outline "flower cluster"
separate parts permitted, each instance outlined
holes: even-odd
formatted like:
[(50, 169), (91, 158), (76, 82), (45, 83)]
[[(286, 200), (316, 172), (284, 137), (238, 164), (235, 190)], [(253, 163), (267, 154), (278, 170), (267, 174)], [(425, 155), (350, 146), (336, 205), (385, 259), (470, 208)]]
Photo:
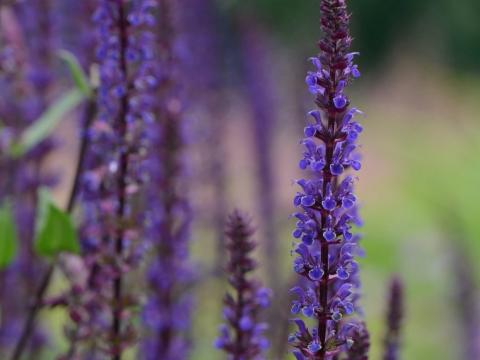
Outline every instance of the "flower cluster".
[(361, 166), (356, 141), (362, 128), (353, 118), (361, 111), (349, 107), (350, 103), (344, 89), (353, 79), (361, 76), (353, 60), (356, 53), (349, 52), (352, 39), (349, 34), (349, 17), (345, 0), (321, 0), (321, 26), (324, 36), (319, 43), (320, 54), (310, 59), (316, 69), (307, 75), (306, 82), (319, 109), (308, 113), (315, 120), (304, 129), (305, 137), (301, 143), (306, 147), (298, 167), (309, 173), (308, 178), (296, 181), (302, 190), (294, 197), (294, 205), (299, 209), (294, 215), (298, 221), (293, 236), (300, 240), (295, 249), (294, 271), (304, 278), (306, 286), (297, 286), (291, 290), (298, 298), (292, 302), (292, 314), (301, 314), (316, 321), (315, 327), (309, 329), (301, 319), (295, 319), (298, 329), (289, 339), (297, 359), (331, 359), (351, 345), (351, 331), (359, 326), (351, 317), (357, 310), (356, 301), (356, 289), (359, 285), (358, 266), (354, 257), (360, 254), (358, 246), (359, 236), (352, 233), (352, 225), (360, 225), (353, 187), (355, 178), (346, 172), (350, 169), (359, 170)]
[(347, 360), (368, 360), (368, 355), (370, 347), (370, 336), (365, 324), (360, 324), (358, 327), (352, 328), (351, 339), (351, 344), (347, 352)]
[(101, 0), (93, 17), (98, 29), (97, 58), (99, 62), (100, 83), (98, 91), (98, 117), (89, 130), (90, 146), (81, 192), (83, 209), (83, 221), (81, 241), (84, 263), (87, 274), (73, 284), (70, 305), (70, 316), (75, 325), (68, 333), (72, 343), (69, 356), (75, 354), (79, 343), (84, 343), (88, 354), (107, 353), (118, 359), (124, 349), (137, 339), (131, 320), (131, 307), (138, 302), (132, 292), (127, 291), (124, 285), (126, 274), (139, 263), (142, 251), (140, 235), (144, 214), (141, 203), (142, 186), (147, 176), (141, 165), (148, 152), (148, 141), (146, 133), (154, 118), (150, 95), (157, 85), (153, 70), (153, 35), (149, 30), (155, 22), (152, 11), (156, 3), (150, 0), (134, 1)]
[(384, 346), (385, 346), (383, 358), (385, 360), (395, 360), (399, 359), (400, 343), (400, 335), (404, 309), (403, 308), (403, 282), (398, 278), (393, 278), (390, 285), (389, 294), (389, 298), (387, 314), (387, 329), (386, 336), (384, 340)]
[(180, 39), (177, 4), (170, 0), (159, 0), (158, 23), (156, 34), (158, 46), (156, 50), (157, 65), (156, 72), (159, 83), (156, 94), (155, 114), (157, 122), (151, 126), (148, 138), (152, 146), (152, 150), (146, 162), (150, 181), (147, 191), (147, 202), (149, 210), (146, 219), (146, 234), (151, 256), (146, 274), (148, 298), (141, 314), (145, 330), (141, 348), (144, 359), (163, 359), (168, 360), (187, 359), (190, 347), (189, 335), (191, 326), (190, 311), (193, 301), (188, 289), (194, 278), (189, 259), (190, 228), (192, 216), (186, 185), (186, 163), (184, 155), (186, 143), (185, 136), (187, 125), (184, 109), (185, 105), (183, 84), (186, 79), (182, 76), (183, 60), (178, 50), (178, 43)]
[(229, 240), (226, 246), (229, 255), (229, 259), (226, 269), (228, 276), (228, 281), (235, 291), (234, 296), (227, 293), (224, 299), (225, 306), (223, 314), (227, 324), (220, 325), (220, 336), (215, 342), (216, 347), (225, 351), (231, 360), (241, 360), (263, 359), (263, 352), (268, 346), (268, 341), (262, 336), (267, 324), (259, 322), (259, 314), (261, 309), (267, 307), (270, 301), (270, 290), (261, 286), (257, 281), (247, 278), (247, 274), (253, 271), (257, 265), (250, 254), (257, 245), (250, 239), (254, 232), (245, 216), (236, 210), (228, 217), (226, 234)]

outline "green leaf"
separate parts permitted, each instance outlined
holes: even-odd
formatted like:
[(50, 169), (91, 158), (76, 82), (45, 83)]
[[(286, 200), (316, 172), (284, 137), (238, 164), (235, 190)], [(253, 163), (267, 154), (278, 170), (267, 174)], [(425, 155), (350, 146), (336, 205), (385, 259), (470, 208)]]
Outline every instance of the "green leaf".
[(30, 126), (22, 133), (18, 142), (14, 143), (10, 150), (12, 156), (17, 158), (23, 155), (50, 135), (57, 125), (64, 119), (66, 114), (80, 104), (84, 98), (83, 94), (77, 89), (73, 89), (68, 92), (57, 101), (41, 115), (41, 117)]
[(45, 187), (41, 187), (38, 191), (38, 195), (36, 216), (35, 233), (39, 234), (42, 228), (45, 226), (47, 219), (49, 207), (50, 204), (53, 204), (53, 200), (49, 191)]
[(0, 269), (7, 267), (14, 259), (16, 254), (17, 244), (17, 234), (16, 227), (13, 215), (11, 206), (9, 202), (5, 202), (0, 208)]
[(41, 256), (50, 257), (54, 257), (62, 252), (79, 253), (79, 247), (77, 235), (73, 222), (69, 214), (61, 210), (52, 202), (50, 197), (47, 192), (43, 190), (39, 194), (39, 203), (37, 215), (37, 231), (35, 245), (36, 252)]
[(91, 87), (87, 76), (82, 69), (80, 64), (75, 55), (70, 52), (62, 49), (59, 53), (59, 57), (66, 63), (68, 67), (74, 82), (77, 88), (88, 98), (93, 98), (93, 91)]

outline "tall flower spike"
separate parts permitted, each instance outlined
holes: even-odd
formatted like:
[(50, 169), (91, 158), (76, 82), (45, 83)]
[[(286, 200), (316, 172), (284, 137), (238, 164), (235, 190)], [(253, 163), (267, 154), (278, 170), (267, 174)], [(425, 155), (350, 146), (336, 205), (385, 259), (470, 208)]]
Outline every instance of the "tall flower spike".
[(138, 200), (146, 175), (141, 166), (148, 150), (146, 135), (146, 125), (152, 121), (150, 95), (157, 82), (153, 74), (153, 41), (149, 28), (155, 23), (151, 13), (154, 2), (147, 0), (132, 1), (114, 0), (101, 0), (94, 17), (98, 32), (97, 58), (99, 62), (100, 84), (98, 90), (98, 117), (90, 129), (91, 147), (81, 190), (83, 210), (83, 221), (81, 241), (85, 275), (81, 282), (73, 284), (69, 307), (70, 316), (75, 325), (69, 332), (71, 346), (67, 358), (74, 358), (77, 353), (86, 354), (93, 359), (102, 358), (107, 354), (114, 359), (120, 359), (124, 349), (137, 339), (131, 318), (132, 306), (138, 302), (125, 285), (126, 273), (138, 264), (142, 246), (139, 234), (144, 215)]
[(147, 360), (182, 360), (188, 358), (190, 341), (189, 337), (191, 327), (190, 314), (193, 300), (189, 290), (194, 278), (189, 259), (190, 228), (192, 217), (192, 213), (186, 189), (185, 133), (188, 125), (184, 111), (185, 103), (184, 94), (183, 59), (179, 53), (178, 13), (177, 2), (173, 0), (160, 0), (158, 12), (158, 59), (156, 71), (159, 80), (155, 109), (157, 122), (150, 125), (149, 140), (152, 145), (152, 151), (147, 160), (147, 168), (151, 180), (147, 190), (149, 211), (147, 215), (147, 237), (152, 256), (146, 275), (146, 280), (148, 287), (148, 299), (143, 309), (142, 318), (145, 329), (144, 339), (142, 345), (142, 357)]
[(248, 278), (247, 274), (253, 271), (257, 266), (250, 254), (257, 245), (250, 239), (254, 232), (249, 222), (243, 214), (236, 210), (227, 218), (226, 232), (228, 240), (226, 247), (229, 255), (229, 259), (226, 269), (229, 282), (234, 290), (234, 294), (227, 293), (224, 299), (225, 306), (223, 313), (226, 323), (219, 327), (220, 335), (215, 342), (216, 347), (223, 350), (227, 353), (230, 360), (241, 360), (264, 359), (263, 352), (269, 344), (262, 334), (267, 326), (259, 321), (260, 310), (268, 305), (270, 300), (270, 290), (262, 287), (257, 281)]
[(265, 229), (265, 251), (267, 255), (265, 261), (269, 284), (275, 289), (279, 287), (277, 274), (278, 262), (278, 252), (277, 235), (275, 223), (275, 197), (274, 193), (275, 183), (274, 170), (272, 164), (271, 157), (273, 138), (274, 119), (275, 115), (274, 106), (275, 89), (269, 76), (270, 62), (268, 56), (268, 38), (264, 30), (255, 20), (244, 17), (239, 21), (241, 33), (241, 42), (245, 75), (245, 85), (252, 113), (252, 119), (256, 151), (257, 181), (257, 191), (258, 207), (261, 213), (262, 224)]
[(399, 359), (400, 344), (401, 338), (401, 330), (404, 308), (403, 282), (398, 278), (393, 278), (390, 285), (387, 315), (387, 326), (386, 335), (384, 341), (384, 351), (383, 360), (395, 360)]
[[(219, 35), (223, 32), (222, 20), (214, 0), (183, 0), (182, 5), (182, 17), (181, 22), (184, 27), (184, 36), (185, 46), (189, 54), (182, 60), (185, 65), (185, 75), (190, 79), (188, 83), (196, 85), (189, 88), (189, 108), (194, 108), (195, 120), (191, 131), (195, 133), (198, 158), (194, 163), (197, 182), (202, 190), (207, 186), (209, 191), (216, 194), (209, 199), (208, 204), (202, 203), (202, 209), (212, 209), (204, 212), (209, 221), (213, 224), (216, 248), (213, 269), (214, 276), (221, 276), (223, 268), (225, 255), (224, 246), (224, 234), (226, 214), (228, 210), (227, 201), (224, 150), (225, 119), (226, 107), (225, 94), (222, 90), (224, 85), (223, 76), (223, 66), (224, 50), (222, 46), (223, 36)], [(198, 88), (203, 88), (202, 92), (198, 93)], [(215, 148), (213, 152), (208, 150)]]
[(302, 313), (305, 317), (314, 319), (315, 326), (309, 329), (301, 319), (294, 319), (298, 329), (289, 339), (297, 359), (321, 360), (334, 358), (347, 350), (351, 342), (351, 329), (359, 326), (352, 317), (357, 311), (358, 266), (354, 256), (361, 254), (358, 245), (359, 235), (352, 235), (352, 226), (361, 224), (357, 214), (356, 197), (353, 192), (354, 178), (347, 170), (360, 170), (359, 156), (356, 152), (356, 141), (363, 128), (353, 119), (360, 111), (351, 107), (345, 89), (353, 79), (361, 76), (353, 60), (356, 53), (350, 52), (351, 38), (349, 34), (349, 17), (345, 0), (321, 0), (321, 25), (324, 35), (319, 44), (320, 52), (318, 56), (310, 58), (315, 69), (307, 74), (306, 81), (319, 109), (308, 112), (314, 121), (305, 128), (305, 137), (302, 142), (305, 148), (299, 167), (309, 174), (307, 178), (296, 181), (301, 188), (293, 200), (298, 210), (294, 215), (297, 221), (293, 236), (300, 240), (295, 249), (294, 271), (305, 279), (305, 286), (299, 286), (292, 289), (297, 298), (293, 302), (291, 310), (293, 314)]

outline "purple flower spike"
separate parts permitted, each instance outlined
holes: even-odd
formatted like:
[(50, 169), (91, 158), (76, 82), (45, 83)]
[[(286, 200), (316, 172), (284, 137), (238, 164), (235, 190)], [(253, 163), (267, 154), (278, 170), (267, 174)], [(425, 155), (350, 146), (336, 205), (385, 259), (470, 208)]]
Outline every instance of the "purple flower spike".
[(387, 313), (387, 330), (384, 342), (384, 349), (383, 360), (398, 360), (400, 357), (399, 350), (400, 352), (401, 328), (404, 310), (403, 307), (403, 282), (398, 278), (393, 278), (390, 284), (389, 295), (389, 299)]
[(146, 122), (152, 112), (152, 104), (149, 100), (154, 90), (152, 86), (139, 84), (151, 83), (154, 76), (151, 54), (154, 47), (150, 24), (130, 20), (138, 18), (151, 18), (152, 4), (151, 0), (124, 1), (99, 0), (93, 18), (97, 35), (97, 55), (99, 79), (97, 98), (98, 115), (89, 130), (90, 145), (83, 174), (81, 192), (82, 212), (81, 241), (84, 281), (80, 284), (73, 284), (68, 299), (69, 313), (73, 324), (67, 328), (67, 332), (71, 345), (67, 358), (103, 358), (120, 359), (125, 350), (136, 342), (138, 337), (134, 324), (131, 308), (138, 305), (138, 299), (125, 284), (125, 275), (139, 265), (145, 246), (141, 234), (145, 212), (139, 197), (144, 194), (144, 184), (148, 175), (142, 166), (149, 151), (147, 136), (151, 131)]
[(290, 336), (289, 343), (294, 349), (293, 353), (297, 359), (322, 360), (342, 358), (355, 359), (366, 359), (365, 332), (356, 332), (351, 329), (363, 329), (355, 318), (357, 304), (359, 283), (358, 266), (353, 256), (362, 253), (358, 247), (359, 235), (352, 235), (352, 227), (361, 223), (358, 215), (356, 198), (353, 192), (354, 178), (346, 173), (361, 168), (356, 142), (363, 128), (353, 119), (361, 112), (355, 108), (349, 108), (350, 101), (345, 92), (348, 86), (360, 73), (353, 61), (355, 53), (350, 52), (349, 17), (345, 0), (321, 0), (321, 27), (325, 37), (319, 42), (320, 54), (311, 60), (315, 67), (307, 76), (307, 86), (314, 95), (318, 109), (308, 112), (316, 120), (314, 125), (308, 124), (304, 131), (306, 138), (301, 141), (305, 149), (300, 165), (301, 169), (309, 173), (305, 178), (297, 181), (301, 188), (294, 201), (297, 207), (297, 222), (294, 237), (297, 241), (293, 270), (304, 278), (303, 289), (297, 287), (294, 293), (297, 297), (292, 304), (292, 312), (314, 319), (316, 324), (310, 329), (300, 320), (295, 320), (302, 329)]
[(148, 140), (151, 144), (152, 151), (145, 164), (146, 170), (151, 180), (148, 184), (146, 201), (150, 210), (146, 218), (146, 236), (152, 257), (151, 261), (148, 265), (146, 280), (148, 288), (148, 300), (142, 311), (142, 315), (145, 331), (141, 346), (142, 360), (182, 360), (188, 358), (190, 349), (189, 331), (191, 327), (191, 312), (193, 301), (190, 289), (195, 278), (189, 254), (190, 234), (193, 213), (188, 199), (187, 172), (188, 163), (186, 154), (188, 130), (190, 125), (185, 114), (185, 109), (187, 105), (185, 83), (187, 79), (183, 71), (187, 61), (182, 45), (185, 38), (180, 35), (185, 3), (169, 0), (159, 0), (158, 2), (157, 55), (155, 70), (156, 78), (160, 79), (155, 97), (151, 100), (155, 104), (153, 109), (157, 120), (149, 126)]
[[(264, 359), (263, 351), (268, 344), (262, 333), (267, 325), (259, 322), (260, 310), (269, 304), (270, 290), (264, 288), (256, 281), (248, 278), (247, 274), (253, 271), (257, 266), (255, 261), (250, 256), (256, 245), (251, 239), (254, 232), (245, 216), (238, 211), (234, 211), (228, 218), (226, 232), (228, 239), (226, 248), (229, 254), (229, 260), (227, 264), (228, 281), (234, 290), (233, 294), (227, 293), (224, 299), (225, 310), (224, 315), (227, 325), (222, 325), (219, 338), (214, 343), (215, 347), (223, 350), (229, 355), (228, 359), (243, 359), (247, 360)], [(296, 314), (300, 311), (300, 307), (293, 303), (291, 311)]]

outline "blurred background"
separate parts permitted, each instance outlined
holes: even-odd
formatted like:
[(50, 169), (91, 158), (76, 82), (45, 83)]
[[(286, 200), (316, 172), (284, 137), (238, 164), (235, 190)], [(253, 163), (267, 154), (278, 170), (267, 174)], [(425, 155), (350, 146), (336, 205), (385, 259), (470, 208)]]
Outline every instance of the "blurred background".
[[(399, 275), (405, 282), (405, 317), (402, 355), (404, 359), (479, 359), (480, 335), (478, 284), (480, 268), (477, 258), (480, 254), (480, 124), (480, 2), (476, 0), (351, 0), (353, 49), (362, 53), (358, 59), (362, 76), (350, 89), (352, 103), (367, 114), (361, 120), (365, 130), (361, 138), (364, 164), (359, 176), (358, 189), (364, 226), (360, 229), (366, 256), (361, 260), (363, 288), (362, 304), (366, 322), (371, 332), (371, 359), (380, 359), (385, 323), (388, 282), (392, 275)], [(190, 80), (186, 86), (190, 133), (188, 153), (191, 192), (196, 215), (191, 252), (200, 276), (198, 284), (192, 289), (196, 296), (194, 319), (192, 360), (222, 359), (224, 354), (211, 348), (221, 319), (222, 297), (227, 284), (220, 270), (222, 265), (222, 220), (227, 211), (237, 207), (251, 213), (257, 228), (259, 275), (275, 292), (272, 309), (267, 316), (276, 320), (271, 326), (272, 353), (267, 358), (281, 359), (286, 339), (286, 320), (289, 316), (289, 288), (294, 281), (291, 255), (294, 220), (289, 219), (296, 187), (293, 183), (299, 176), (297, 165), (302, 150), (299, 144), (306, 120), (305, 113), (315, 107), (303, 79), (310, 66), (307, 58), (317, 53), (316, 43), (320, 37), (318, 0), (265, 0), (235, 1), (189, 0), (182, 14), (181, 36), (185, 70)], [(70, 166), (76, 154), (76, 119), (63, 122), (57, 133), (60, 145), (47, 164), (63, 175), (55, 193), (60, 202), (66, 200), (73, 170)], [(52, 348), (65, 347), (62, 332), (64, 314), (57, 310), (44, 315), (43, 320), (56, 334)], [(73, 49), (74, 29), (64, 29), (61, 47)], [(52, 293), (63, 285), (60, 274)]]
[[(403, 345), (403, 359), (479, 359), (478, 284), (479, 267), (476, 259), (480, 252), (479, 192), (476, 188), (480, 182), (479, 132), (480, 88), (480, 3), (475, 0), (351, 0), (349, 4), (352, 14), (353, 50), (362, 53), (358, 61), (363, 75), (350, 90), (352, 103), (367, 114), (361, 121), (366, 129), (361, 138), (364, 166), (359, 176), (358, 189), (364, 223), (362, 245), (367, 255), (362, 260), (363, 306), (372, 341), (371, 359), (380, 359), (385, 322), (388, 282), (393, 273), (405, 281), (405, 314)], [(242, 24), (238, 25), (238, 17), (244, 16), (255, 25), (256, 34), (248, 39), (249, 47), (228, 37), (226, 50), (231, 52), (223, 63), (228, 83), (229, 107), (224, 138), (227, 204), (251, 211), (259, 228), (258, 234), (264, 279), (273, 287), (281, 286), (275, 297), (288, 303), (285, 285), (291, 281), (291, 235), (293, 220), (287, 221), (292, 209), (293, 180), (299, 176), (296, 166), (300, 150), (299, 141), (306, 118), (304, 114), (314, 106), (302, 80), (309, 66), (307, 58), (315, 53), (319, 36), (317, 1), (259, 0), (240, 2), (222, 2), (218, 10), (222, 20), (231, 26), (232, 37), (242, 37)], [(260, 131), (268, 137), (268, 153), (271, 175), (273, 234), (268, 235), (268, 211), (261, 210), (263, 198), (260, 192), (269, 187), (249, 175), (261, 174), (266, 168), (258, 162), (262, 147), (254, 135)], [(278, 284), (268, 275), (268, 239), (264, 236), (273, 236), (278, 244), (278, 263), (282, 270), (275, 273)], [(236, 69), (239, 59), (254, 57), (258, 66), (252, 78)], [(219, 305), (209, 297), (199, 296), (199, 309), (218, 309)], [(199, 347), (198, 358), (213, 358), (209, 340)], [(202, 315), (197, 324), (198, 331), (207, 336), (206, 320)], [(200, 236), (195, 240), (194, 249), (209, 237)], [(266, 130), (254, 124), (261, 118)], [(257, 82), (252, 99), (252, 81)], [(252, 54), (255, 45), (263, 49)], [(212, 294), (206, 287), (205, 294)]]

